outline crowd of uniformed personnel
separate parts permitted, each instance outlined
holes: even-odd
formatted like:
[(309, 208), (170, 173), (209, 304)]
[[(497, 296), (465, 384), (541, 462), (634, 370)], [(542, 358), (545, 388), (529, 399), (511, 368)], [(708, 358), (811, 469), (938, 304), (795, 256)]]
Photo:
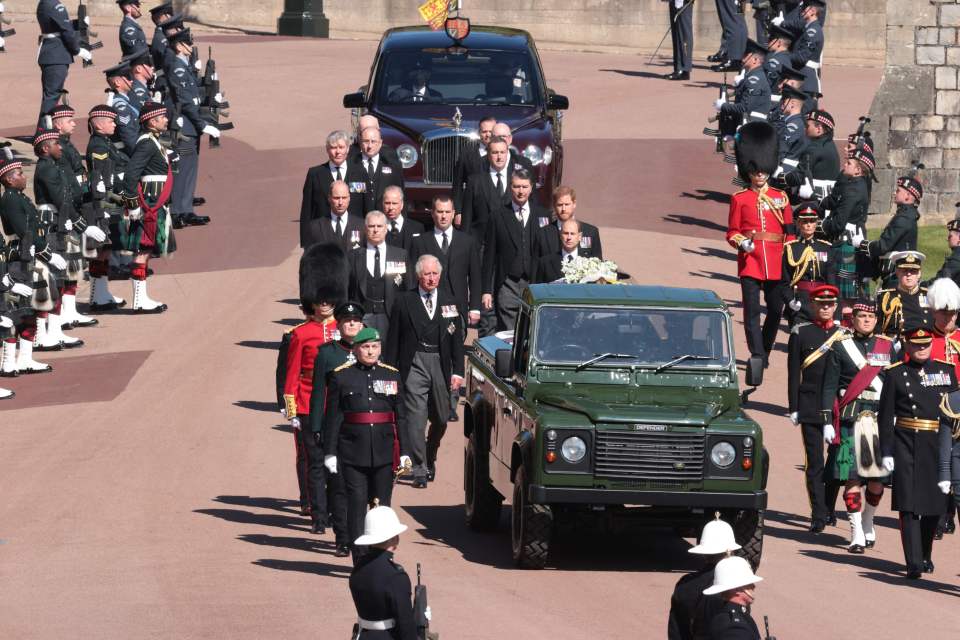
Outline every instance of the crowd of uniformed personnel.
[[(72, 143), (78, 112), (67, 101), (66, 80), (75, 55), (88, 64), (100, 43), (91, 43), (84, 16), (71, 20), (65, 6), (55, 0), (40, 0), (36, 10), (41, 32), (38, 56), (43, 94), (37, 128), (30, 140), (36, 158), (32, 200), (28, 195), (23, 160), (6, 147), (0, 162), (0, 182), (5, 190), (0, 201), (0, 327), (3, 337), (0, 377), (51, 372), (52, 367), (33, 358), (35, 352), (81, 347), (84, 341), (64, 331), (98, 324), (96, 315), (127, 307), (127, 301), (110, 292), (110, 279), (131, 279), (133, 296), (129, 309), (134, 313), (161, 313), (168, 306), (149, 297), (147, 287), (150, 260), (176, 251), (174, 229), (209, 223), (209, 217), (197, 215), (193, 209), (205, 201), (195, 196), (200, 137), (205, 134), (215, 141), (221, 136), (217, 120), (225, 106), (212, 60), (201, 76), (190, 31), (168, 1), (149, 10), (156, 29), (151, 43), (136, 20), (141, 17), (140, 0), (116, 0), (123, 17), (118, 34), (123, 59), (104, 71), (108, 93), (106, 101), (86, 111), (89, 140), (84, 154)], [(79, 312), (76, 298), (79, 282), (90, 281), (90, 298), (84, 313)], [(0, 398), (12, 398), (14, 392), (0, 388)]]

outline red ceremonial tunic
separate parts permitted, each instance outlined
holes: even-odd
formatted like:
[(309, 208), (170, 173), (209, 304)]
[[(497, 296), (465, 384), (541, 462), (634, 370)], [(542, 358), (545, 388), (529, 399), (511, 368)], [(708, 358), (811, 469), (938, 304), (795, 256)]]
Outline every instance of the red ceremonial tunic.
[(935, 329), (931, 349), (930, 358), (942, 361), (950, 364), (954, 366), (955, 373), (960, 380), (960, 331), (954, 331), (947, 335), (942, 335)]
[[(726, 238), (729, 244), (738, 250), (738, 276), (743, 277), (751, 277), (760, 280), (780, 280), (784, 242), (793, 239), (793, 235), (786, 235), (786, 226), (793, 223), (792, 212), (787, 195), (778, 189), (767, 187), (764, 198), (760, 198), (758, 192), (748, 189), (734, 193), (731, 197)], [(750, 253), (739, 251), (739, 243), (746, 239), (753, 239), (755, 250)]]
[(332, 340), (339, 339), (336, 320), (331, 318), (324, 321), (310, 320), (292, 329), (286, 363), (286, 374), (284, 388), (284, 396), (287, 400), (289, 418), (295, 417), (289, 412), (290, 398), (294, 398), (296, 405), (296, 416), (309, 415), (311, 394), (313, 386), (313, 373), (314, 363), (319, 347)]

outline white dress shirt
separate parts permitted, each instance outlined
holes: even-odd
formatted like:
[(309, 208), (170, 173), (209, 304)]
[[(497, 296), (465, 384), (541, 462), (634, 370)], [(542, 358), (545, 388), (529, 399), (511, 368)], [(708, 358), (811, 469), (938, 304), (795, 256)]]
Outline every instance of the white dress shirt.
[[(346, 210), (339, 218), (341, 222), (341, 228), (345, 234), (348, 222), (348, 213)], [(331, 229), (335, 232), (338, 218), (335, 214), (331, 210), (330, 217)]]
[(368, 242), (366, 249), (366, 265), (368, 273), (371, 277), (374, 275), (375, 257), (377, 249), (379, 248), (380, 256), (380, 262), (381, 276), (384, 275), (386, 268), (386, 260), (387, 246), (385, 242), (378, 245), (373, 245)]
[(490, 173), (490, 177), (493, 185), (496, 190), (497, 184), (497, 176), (500, 175), (502, 183), (504, 187), (504, 191), (506, 192), (508, 184), (507, 183), (507, 168), (505, 165), (504, 168), (498, 171), (491, 167)]
[(397, 233), (402, 232), (404, 221), (404, 217), (401, 213), (396, 219), (391, 221), (388, 217), (387, 222), (387, 226), (389, 231), (393, 231), (393, 225), (395, 225)]
[(340, 171), (340, 179), (341, 181), (346, 179), (346, 163), (339, 165), (340, 166), (335, 165), (331, 162), (329, 166), (332, 178), (335, 182), (338, 179), (337, 174), (338, 168)]
[(442, 248), (443, 240), (444, 236), (446, 236), (449, 250), (450, 243), (452, 245), (452, 227), (448, 227), (445, 231), (440, 231), (434, 227), (434, 237), (439, 248)]

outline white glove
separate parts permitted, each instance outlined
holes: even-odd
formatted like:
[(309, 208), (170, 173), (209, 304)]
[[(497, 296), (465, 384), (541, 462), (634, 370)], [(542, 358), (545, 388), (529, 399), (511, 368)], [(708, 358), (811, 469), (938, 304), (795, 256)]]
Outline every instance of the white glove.
[(424, 609), (424, 617), (430, 622), (432, 622), (432, 611), (429, 605)]
[(0, 37), (0, 48), (6, 47), (5, 46), (5, 41), (3, 37)]
[(745, 71), (742, 70), (741, 72), (734, 77), (733, 82), (733, 86), (735, 87), (737, 86), (742, 82), (745, 77)]
[(781, 26), (785, 20), (785, 18), (783, 14), (783, 12), (779, 14), (771, 20), (772, 24), (776, 25), (777, 26)]
[(73, 225), (72, 221), (68, 219), (69, 220), (66, 220), (63, 226), (66, 231), (72, 231), (73, 227)]
[(814, 194), (812, 187), (809, 183), (805, 181), (799, 188), (798, 193), (799, 197), (806, 200), (810, 198)]
[(120, 181), (122, 181), (124, 177), (124, 172), (118, 172), (116, 175), (117, 179)]
[(11, 319), (5, 316), (0, 316), (0, 328), (5, 329), (9, 329), (13, 327), (13, 323)]
[(5, 274), (0, 281), (0, 286), (9, 288), (13, 285), (14, 281), (10, 278), (9, 274)]
[(740, 250), (744, 251), (746, 253), (752, 253), (755, 247), (753, 241), (749, 239), (744, 239), (746, 240), (741, 241), (739, 245)]
[(214, 101), (218, 103), (222, 103), (224, 100), (223, 101), (223, 96), (221, 92), (217, 92), (214, 97)]
[(140, 207), (128, 211), (127, 216), (130, 220), (139, 220), (142, 216), (142, 212)]
[(405, 455), (401, 455), (399, 460), (400, 468), (408, 468), (412, 467), (412, 461), (410, 457)]
[(108, 212), (104, 210), (105, 211), (102, 211), (103, 218), (106, 220), (109, 220), (111, 214)]
[(0, 3), (0, 13), (4, 13), (5, 11), (3, 3)]
[(98, 227), (91, 225), (88, 225), (82, 234), (96, 242), (104, 242), (106, 238), (106, 233)]
[(835, 429), (833, 425), (828, 423), (823, 425), (823, 437), (826, 444), (832, 444), (836, 436)]
[(196, 70), (196, 71), (200, 72), (202, 68), (202, 64), (199, 58), (195, 61), (194, 66)]
[(801, 301), (795, 298), (788, 303), (789, 308), (793, 311), (796, 312), (800, 310), (802, 306)]
[(291, 426), (292, 426), (294, 430), (300, 431), (302, 427), (300, 419), (297, 417), (295, 417), (291, 419)]
[(324, 457), (324, 465), (330, 474), (337, 474), (337, 457), (332, 455), (328, 455)]
[(800, 424), (799, 423), (798, 412), (792, 412), (789, 414), (789, 418), (792, 424), (796, 426)]
[(183, 117), (181, 116), (176, 119), (176, 123), (178, 127), (182, 128), (184, 123)]
[(92, 62), (93, 58), (92, 54), (88, 49), (80, 48), (77, 55), (84, 61), (88, 62)]
[(287, 417), (286, 407), (285, 406), (280, 408), (280, 412), (284, 419), (288, 418)]
[(25, 284), (19, 283), (14, 283), (10, 288), (10, 292), (18, 296), (24, 297), (28, 297), (32, 296), (34, 292), (33, 288)]
[(84, 22), (88, 27), (91, 24), (89, 16), (85, 16), (84, 18)]
[(154, 103), (155, 102), (162, 102), (162, 94), (159, 92), (154, 92), (152, 95)]
[(207, 125), (203, 128), (202, 133), (206, 134), (213, 138), (220, 138), (221, 134), (219, 129), (212, 125)]
[(950, 492), (952, 484), (950, 481), (942, 481), (938, 482), (938, 486), (943, 494), (948, 495)]
[(48, 261), (48, 265), (59, 271), (66, 270), (67, 266), (66, 260), (61, 256), (59, 254), (53, 253)]
[(717, 98), (714, 103), (714, 106), (715, 110), (719, 112), (722, 108), (723, 104), (725, 104), (725, 100), (721, 98)]
[(106, 189), (105, 184), (101, 179), (96, 185), (95, 189), (99, 193), (106, 193)]
[(885, 470), (889, 472), (893, 472), (895, 467), (894, 458), (892, 457), (886, 456), (882, 458), (882, 466)]

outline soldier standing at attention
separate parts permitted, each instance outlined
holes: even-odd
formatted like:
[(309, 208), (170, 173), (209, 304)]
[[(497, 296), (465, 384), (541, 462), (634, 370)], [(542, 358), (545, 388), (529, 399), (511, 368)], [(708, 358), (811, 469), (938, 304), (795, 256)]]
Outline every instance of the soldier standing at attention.
[(923, 188), (915, 169), (911, 174), (898, 179), (894, 198), (897, 206), (895, 213), (884, 228), (879, 238), (873, 241), (863, 240), (860, 246), (861, 251), (865, 251), (873, 263), (879, 265), (881, 260), (887, 259), (883, 269), (876, 269), (883, 274), (883, 286), (888, 287), (894, 286), (896, 276), (888, 268), (893, 261), (891, 257), (892, 252), (915, 251), (918, 247), (918, 222), (920, 215), (918, 208), (923, 195)]
[(692, 69), (693, 37), (693, 0), (667, 0), (669, 4), (669, 14), (673, 59), (673, 72), (663, 77), (668, 80), (689, 80)]
[(795, 217), (799, 238), (785, 243), (782, 269), (784, 292), (785, 297), (790, 298), (788, 317), (793, 327), (800, 322), (809, 322), (813, 317), (809, 296), (811, 291), (825, 284), (836, 284), (836, 265), (832, 257), (833, 249), (830, 243), (815, 237), (819, 216), (817, 209), (810, 204), (800, 204), (795, 211)]
[(60, 98), (74, 56), (79, 56), (83, 61), (93, 61), (92, 52), (81, 47), (79, 36), (65, 6), (58, 0), (39, 0), (36, 13), (40, 31), (40, 44), (37, 60), (41, 70), (42, 98), (38, 121), (45, 115), (50, 113)]
[(326, 383), (329, 374), (343, 364), (356, 362), (353, 352), (353, 341), (363, 326), (362, 318), (365, 312), (362, 306), (353, 302), (346, 302), (337, 307), (334, 313), (340, 338), (325, 343), (318, 350), (314, 364), (310, 411), (310, 438), (305, 438), (305, 442), (313, 441), (308, 455), (309, 461), (308, 475), (311, 487), (311, 499), (312, 533), (323, 534), (328, 523), (334, 528), (336, 545), (335, 556), (344, 557), (350, 554), (347, 527), (347, 509), (345, 492), (341, 474), (327, 474), (323, 461), (323, 421), (326, 398)]
[(355, 362), (342, 364), (328, 376), (326, 402), (323, 425), (324, 465), (331, 474), (342, 473), (347, 502), (347, 523), (350, 540), (354, 541), (353, 554), (355, 564), (363, 552), (359, 547), (366, 543), (358, 541), (369, 504), (390, 506), (396, 465), (395, 452), (399, 449), (399, 467), (410, 467), (410, 459), (406, 454), (407, 445), (401, 428), (404, 422), (403, 386), (398, 370), (380, 362), (381, 342), (378, 332), (370, 327), (361, 330), (354, 339)]
[(152, 58), (154, 67), (159, 69), (163, 66), (164, 53), (167, 47), (167, 40), (163, 30), (160, 25), (174, 15), (173, 2), (168, 0), (155, 7), (150, 9), (151, 20), (155, 26), (154, 34), (149, 45), (150, 54)]
[(139, 0), (116, 0), (123, 16), (119, 29), (119, 39), (122, 55), (126, 57), (142, 49), (147, 49), (148, 45), (145, 33), (137, 21), (142, 15)]
[(712, 618), (709, 627), (709, 639), (714, 640), (760, 640), (761, 636), (755, 622), (750, 614), (750, 608), (755, 598), (754, 593), (756, 584), (764, 579), (754, 574), (747, 560), (737, 555), (722, 559), (715, 567), (713, 585), (703, 590), (704, 596), (719, 595), (724, 602), (719, 613)]
[(921, 325), (931, 323), (930, 309), (926, 288), (920, 285), (922, 263), (925, 258), (924, 254), (917, 251), (903, 251), (890, 254), (889, 259), (895, 266), (896, 288), (877, 290), (877, 305), (880, 321), (880, 332), (892, 338), (897, 338), (906, 324)]
[(949, 278), (960, 284), (960, 219), (955, 219), (947, 223), (947, 240), (950, 252), (945, 259), (944, 264), (936, 274), (935, 278)]
[(389, 506), (378, 506), (368, 512), (363, 521), (364, 534), (353, 542), (359, 546), (369, 546), (370, 551), (357, 562), (349, 580), (350, 589), (358, 615), (358, 621), (351, 638), (358, 640), (416, 640), (417, 636), (411, 596), (411, 581), (402, 567), (394, 561), (394, 554), (399, 544), (399, 535), (408, 529), (400, 523), (395, 512)]
[(908, 579), (919, 579), (922, 573), (933, 573), (932, 548), (939, 518), (945, 511), (944, 499), (938, 486), (940, 409), (944, 395), (956, 390), (957, 384), (952, 364), (930, 359), (934, 334), (930, 324), (908, 324), (903, 334), (907, 360), (890, 366), (887, 370), (880, 401), (879, 424), (883, 467), (893, 474), (893, 489), (892, 508), (899, 512), (901, 536)]
[(734, 532), (731, 526), (719, 518), (719, 512), (715, 519), (707, 523), (703, 528), (699, 544), (690, 548), (688, 552), (702, 557), (703, 567), (680, 578), (676, 585), (672, 596), (668, 622), (668, 640), (692, 640), (703, 637), (714, 615), (723, 604), (718, 596), (704, 596), (703, 591), (714, 583), (714, 567), (722, 558), (742, 548), (736, 543)]

